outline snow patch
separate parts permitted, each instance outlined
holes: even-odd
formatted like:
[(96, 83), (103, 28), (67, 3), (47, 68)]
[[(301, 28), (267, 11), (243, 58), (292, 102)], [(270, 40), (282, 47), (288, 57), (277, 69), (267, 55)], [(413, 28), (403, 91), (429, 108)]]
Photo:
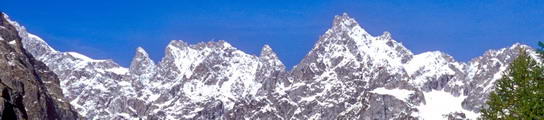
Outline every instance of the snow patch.
[(130, 71), (126, 68), (120, 67), (116, 67), (114, 68), (106, 69), (106, 71), (115, 73), (116, 74), (123, 75), (128, 73)]
[(92, 61), (94, 60), (84, 55), (74, 52), (65, 52), (68, 54), (76, 58), (78, 58), (85, 61)]
[(8, 44), (15, 45), (16, 45), (17, 42), (15, 40), (11, 40), (13, 41), (8, 42)]
[(118, 82), (118, 85), (121, 86), (129, 86), (132, 84), (129, 82), (125, 81), (122, 81)]
[(443, 75), (452, 75), (456, 73), (453, 69), (463, 69), (464, 64), (463, 64), (450, 60), (447, 55), (441, 52), (437, 51), (431, 52), (425, 52), (420, 54), (414, 55), (412, 59), (408, 62), (403, 65), (403, 67), (407, 74), (415, 78), (409, 82), (417, 87), (420, 87), (433, 78), (436, 78)]
[(414, 94), (414, 91), (403, 89), (397, 89), (399, 88), (392, 89), (388, 89), (381, 87), (382, 88), (377, 88), (369, 92), (373, 93), (385, 95), (389, 95), (393, 96), (398, 99), (405, 101), (408, 100), (411, 95)]
[(445, 115), (446, 115), (457, 112), (464, 113), (468, 119), (476, 119), (479, 115), (479, 114), (466, 110), (462, 108), (462, 103), (466, 96), (454, 96), (451, 94), (447, 92), (443, 91), (430, 91), (432, 92), (428, 92), (424, 93), (425, 99), (425, 104), (422, 104), (416, 107), (418, 108), (420, 117), (424, 119), (425, 120), (435, 120), (446, 119)]

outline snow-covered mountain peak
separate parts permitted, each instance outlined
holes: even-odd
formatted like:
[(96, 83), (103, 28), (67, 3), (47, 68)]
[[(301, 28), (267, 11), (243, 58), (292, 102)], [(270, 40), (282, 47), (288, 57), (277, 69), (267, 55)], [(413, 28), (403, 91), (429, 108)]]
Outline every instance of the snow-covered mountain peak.
[(148, 54), (145, 50), (145, 49), (141, 47), (137, 47), (136, 52), (137, 54), (141, 54), (145, 56), (148, 56)]
[(434, 51), (430, 52), (425, 52), (420, 54), (414, 55), (414, 56), (410, 61), (406, 63), (404, 67), (407, 73), (409, 74), (413, 74), (418, 71), (418, 70), (427, 66), (432, 65), (441, 64), (447, 62), (449, 62), (444, 59), (444, 54), (441, 52), (437, 51)]
[(206, 47), (213, 48), (228, 49), (235, 49), (231, 44), (223, 40), (218, 40), (220, 41), (212, 41), (204, 43), (204, 42), (198, 44), (195, 46), (201, 46), (205, 45)]
[(284, 70), (285, 68), (284, 64), (282, 63), (277, 55), (272, 49), (269, 45), (265, 44), (262, 49), (259, 58), (262, 60), (267, 64), (272, 65), (270, 66), (275, 66), (279, 67), (278, 70)]
[[(182, 73), (182, 76), (189, 77), (193, 74), (189, 72), (197, 67), (203, 60), (213, 53), (215, 54), (219, 52), (232, 51), (240, 51), (233, 47), (228, 43), (222, 40), (215, 42), (216, 41), (208, 42), (201, 42), (195, 45), (190, 45), (184, 41), (178, 40), (172, 40), (167, 46), (165, 52), (165, 57), (160, 61), (160, 66), (165, 67), (172, 68), (170, 72)], [(233, 55), (231, 54), (222, 54), (225, 55)]]
[(189, 46), (188, 43), (185, 42), (181, 40), (173, 40), (169, 42), (166, 48), (167, 49), (169, 49), (173, 47), (180, 48), (187, 47)]
[[(400, 66), (411, 58), (413, 54), (400, 43), (396, 41), (391, 37), (391, 33), (386, 31), (380, 36), (373, 36), (367, 33), (354, 19), (346, 15), (348, 14), (343, 14), (343, 15), (335, 17), (335, 21), (332, 28), (325, 33), (317, 44), (315, 50), (323, 49), (326, 51), (330, 51), (334, 56), (338, 51), (350, 52), (346, 54), (351, 54), (352, 57), (358, 61), (370, 61), (377, 62), (374, 64), (383, 65)], [(340, 55), (345, 58), (351, 55)]]
[[(413, 57), (410, 61), (405, 64), (408, 66), (415, 65), (419, 66), (423, 66), (433, 64), (448, 63), (453, 62), (457, 62), (451, 56), (447, 54), (440, 51), (429, 51), (431, 52), (426, 52), (415, 55)], [(409, 69), (408, 67), (407, 69)]]
[[(514, 60), (519, 54), (519, 50), (526, 50), (530, 56), (538, 61), (540, 59), (535, 51), (530, 46), (518, 43), (516, 43), (509, 47), (493, 50), (489, 50), (485, 52), (482, 56), (477, 57), (473, 59), (467, 63), (468, 71), (468, 77), (480, 80), (485, 80), (487, 86), (491, 86), (494, 84), (489, 84), (502, 77), (502, 72), (508, 68), (510, 62)], [(491, 76), (487, 76), (480, 74), (478, 74), (483, 72), (497, 73)], [(478, 81), (481, 82), (483, 81)]]
[(134, 58), (149, 58), (149, 55), (145, 49), (141, 47), (137, 47), (136, 50)]
[(426, 83), (433, 80), (437, 79), (444, 75), (454, 75), (458, 72), (464, 69), (464, 64), (455, 61), (452, 57), (445, 53), (438, 51), (433, 51), (429, 52), (425, 52), (420, 54), (414, 55), (412, 59), (403, 65), (404, 69), (408, 75), (415, 79), (409, 82), (417, 87), (422, 87)]
[(486, 51), (483, 55), (475, 58), (468, 62), (465, 69), (467, 78), (471, 85), (474, 85), (467, 88), (470, 93), (467, 98), (464, 102), (471, 104), (464, 104), (463, 108), (474, 111), (478, 111), (484, 106), (484, 102), (487, 98), (488, 93), (494, 90), (494, 83), (504, 75), (503, 73), (509, 68), (509, 64), (519, 55), (520, 50), (525, 50), (528, 54), (530, 56), (540, 62), (538, 55), (534, 49), (527, 45), (516, 43), (511, 46), (504, 48)]
[(403, 71), (402, 65), (412, 58), (413, 54), (400, 43), (394, 40), (389, 32), (384, 32), (384, 34), (376, 37), (369, 34), (352, 18), (345, 14), (335, 16), (335, 17), (332, 27), (323, 34), (310, 52), (303, 60), (301, 64), (297, 65), (295, 69), (309, 67), (315, 72), (321, 72), (321, 69), (334, 69), (334, 67), (340, 67), (348, 65), (354, 68), (363, 67), (360, 65), (369, 65), (376, 67), (385, 68), (392, 71), (395, 73), (400, 73)]
[(142, 47), (137, 47), (135, 55), (131, 62), (129, 70), (131, 74), (140, 75), (148, 73), (151, 73), (154, 68), (155, 70), (155, 64), (150, 58), (148, 54)]
[[(368, 34), (364, 29), (360, 28), (360, 27), (357, 21), (349, 16), (347, 13), (343, 13), (342, 15), (337, 15), (334, 17), (332, 29), (334, 30), (332, 31), (339, 31), (355, 29), (361, 30), (359, 31), (364, 34)], [(361, 29), (356, 28), (354, 27), (358, 27)]]
[(265, 56), (269, 54), (269, 53), (273, 53), (273, 51), (271, 47), (267, 44), (263, 45), (263, 46), (261, 50), (261, 54), (259, 55), (263, 56), (264, 55)]
[[(513, 59), (510, 57), (515, 57), (519, 51), (519, 50), (523, 49), (527, 50), (531, 50), (533, 49), (529, 46), (524, 44), (518, 43), (516, 43), (510, 46), (510, 47), (498, 49), (494, 49), (486, 51), (483, 56), (480, 56), (471, 60), (470, 62), (474, 62), (479, 61), (483, 59), (497, 57), (497, 59), (505, 60), (506, 59)], [(532, 55), (531, 53), (530, 55)], [(536, 56), (535, 58), (537, 58)]]
[(272, 49), (270, 46), (265, 44), (261, 50), (260, 57), (266, 59), (278, 59), (277, 55)]
[(392, 40), (392, 37), (390, 32), (388, 31), (384, 31), (382, 35), (378, 36), (382, 39), (389, 40)]
[(170, 52), (173, 52), (170, 50), (181, 49), (192, 49), (196, 50), (215, 49), (219, 49), (223, 50), (230, 49), (237, 49), (231, 46), (233, 45), (223, 40), (215, 41), (204, 42), (200, 42), (196, 44), (191, 45), (188, 43), (181, 40), (172, 40), (167, 46), (166, 51), (167, 56)]
[[(3, 14), (5, 20), (11, 24), (17, 30), (19, 35), (22, 39), (22, 45), (24, 48), (28, 48), (29, 47), (37, 50), (31, 50), (27, 51), (34, 55), (35, 58), (40, 59), (46, 55), (44, 54), (54, 53), (58, 52), (51, 47), (41, 38), (33, 34), (27, 32), (25, 27), (21, 25), (15, 21), (10, 20), (8, 15), (2, 12), (1, 14)], [(16, 41), (13, 41), (9, 43), (12, 43)], [(40, 56), (37, 56), (35, 55), (38, 54)], [(6, 28), (2, 28), (0, 29), (4, 29)]]
[(510, 45), (510, 49), (523, 48), (527, 49), (531, 49), (531, 47), (525, 44), (524, 44), (518, 42), (514, 43), (511, 47)]

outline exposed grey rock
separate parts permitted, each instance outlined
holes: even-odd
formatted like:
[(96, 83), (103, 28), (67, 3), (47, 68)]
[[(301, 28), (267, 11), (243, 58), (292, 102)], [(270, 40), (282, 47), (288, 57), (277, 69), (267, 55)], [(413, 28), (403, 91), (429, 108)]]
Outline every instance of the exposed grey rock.
[(45, 66), (45, 64), (37, 60), (28, 52), (23, 48), (22, 39), (19, 33), (21, 29), (12, 24), (17, 24), (9, 20), (8, 16), (0, 12), (0, 69), (3, 69), (0, 73), (0, 88), (1, 92), (0, 105), (0, 119), (6, 120), (9, 119), (38, 119), (42, 120), (71, 119), (82, 119), (79, 115), (65, 99), (59, 85), (59, 80), (56, 75)]
[(468, 97), (463, 101), (463, 108), (477, 112), (486, 105), (485, 102), (487, 99), (489, 93), (494, 90), (495, 81), (502, 77), (502, 72), (508, 69), (509, 65), (519, 54), (519, 50), (524, 49), (530, 54), (533, 59), (540, 59), (536, 56), (536, 52), (529, 46), (516, 43), (512, 46), (508, 48), (504, 48), (499, 50), (490, 50), (484, 53), (484, 55), (471, 60), (468, 64), (469, 67), (467, 71), (467, 81), (469, 81), (464, 91)]
[[(64, 98), (77, 110), (79, 114), (87, 118), (94, 119), (108, 119), (118, 115), (110, 115), (117, 113), (126, 113), (130, 115), (130, 109), (123, 109), (123, 111), (110, 111), (113, 110), (119, 110), (119, 107), (124, 105), (116, 105), (117, 99), (122, 99), (122, 97), (128, 97), (137, 96), (131, 83), (130, 79), (126, 79), (128, 74), (128, 69), (122, 67), (111, 60), (95, 60), (74, 52), (59, 52), (48, 46), (45, 41), (38, 37), (29, 33), (21, 26), (14, 22), (10, 23), (19, 31), (17, 31), (22, 40), (22, 46), (38, 60), (43, 62), (51, 70), (56, 74), (60, 80), (60, 87), (64, 94)], [(114, 106), (118, 108), (109, 108)]]
[(155, 70), (155, 63), (150, 59), (148, 54), (143, 48), (139, 47), (138, 47), (136, 51), (135, 55), (131, 63), (129, 70), (131, 74), (138, 76), (145, 75), (151, 73)]
[[(438, 119), (475, 119), (489, 92), (493, 90), (493, 84), (516, 56), (519, 48), (525, 48), (534, 55), (534, 50), (525, 45), (516, 44), (511, 47), (487, 52), (482, 56), (468, 62), (459, 62), (449, 55), (437, 51), (414, 54), (394, 39), (389, 31), (374, 37), (364, 30), (355, 20), (344, 13), (334, 17), (332, 27), (323, 34), (308, 54), (289, 72), (269, 45), (264, 45), (259, 56), (247, 54), (224, 41), (204, 42), (192, 45), (179, 40), (172, 40), (165, 49), (165, 56), (156, 65), (142, 47), (138, 48), (131, 64), (130, 68), (124, 68), (110, 60), (95, 60), (73, 52), (58, 52), (38, 37), (24, 31), (18, 31), (26, 37), (22, 37), (24, 46), (32, 54), (49, 66), (60, 78), (65, 97), (82, 115), (91, 119), (263, 119), (267, 120), (286, 119)], [(454, 108), (444, 109), (431, 103), (442, 102), (431, 98), (443, 97), (455, 98)], [(429, 115), (429, 107), (439, 113)]]

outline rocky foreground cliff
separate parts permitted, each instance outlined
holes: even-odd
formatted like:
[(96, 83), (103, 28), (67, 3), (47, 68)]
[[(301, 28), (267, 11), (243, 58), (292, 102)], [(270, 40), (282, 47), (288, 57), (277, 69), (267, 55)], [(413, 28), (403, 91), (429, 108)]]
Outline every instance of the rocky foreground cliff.
[[(388, 32), (375, 36), (369, 34), (352, 18), (345, 14), (334, 16), (332, 27), (324, 33), (303, 60), (291, 70), (287, 70), (270, 46), (264, 45), (260, 55), (251, 55), (237, 49), (224, 41), (202, 43), (191, 45), (180, 40), (170, 41), (165, 50), (165, 56), (157, 63), (151, 60), (147, 52), (142, 48), (137, 48), (132, 62), (129, 68), (123, 67), (111, 60), (96, 60), (74, 52), (63, 52), (55, 50), (39, 37), (29, 33), (17, 24), (12, 23), (22, 38), (23, 46), (40, 61), (44, 62), (60, 79), (60, 85), (65, 98), (81, 115), (90, 119), (273, 119), (412, 119), (477, 119), (489, 92), (493, 90), (493, 83), (502, 76), (502, 72), (508, 68), (508, 64), (517, 56), (519, 48), (524, 48), (534, 55), (534, 51), (527, 45), (517, 44), (501, 49), (488, 51), (483, 55), (467, 62), (458, 62), (452, 57), (442, 52), (436, 51), (415, 54), (393, 39), (392, 35)], [(55, 94), (59, 99), (62, 94)]]
[(64, 95), (60, 89), (59, 80), (56, 74), (49, 70), (49, 68), (43, 63), (37, 60), (23, 48), (22, 39), (20, 35), (27, 35), (25, 34), (19, 34), (20, 29), (16, 28), (17, 24), (9, 20), (5, 14), (0, 13), (0, 88), (1, 92), (0, 103), (0, 115), (2, 120), (22, 120), (26, 119), (37, 120), (57, 120), (62, 119), (71, 120), (80, 119), (79, 115), (64, 98)]

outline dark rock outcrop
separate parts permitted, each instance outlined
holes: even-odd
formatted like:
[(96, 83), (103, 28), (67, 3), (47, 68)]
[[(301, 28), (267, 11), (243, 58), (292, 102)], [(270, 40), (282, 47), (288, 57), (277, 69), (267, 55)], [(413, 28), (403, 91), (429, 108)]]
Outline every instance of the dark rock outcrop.
[(47, 120), (63, 119), (70, 120), (78, 119), (80, 118), (77, 112), (71, 108), (71, 105), (63, 100), (64, 96), (59, 85), (59, 80), (55, 74), (43, 63), (34, 59), (32, 55), (23, 49), (22, 40), (18, 33), (18, 30), (10, 22), (5, 14), (0, 13), (0, 87), (1, 93), (0, 104), (1, 118), (4, 120), (26, 119)]

